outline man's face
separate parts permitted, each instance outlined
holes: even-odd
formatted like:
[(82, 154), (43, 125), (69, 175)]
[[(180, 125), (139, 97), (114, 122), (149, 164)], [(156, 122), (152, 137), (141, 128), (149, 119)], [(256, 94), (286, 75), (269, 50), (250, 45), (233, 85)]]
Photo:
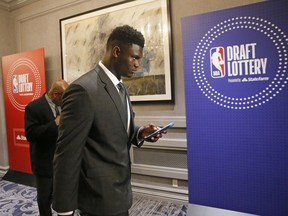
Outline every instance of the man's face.
[(62, 91), (57, 91), (53, 92), (51, 100), (52, 100), (52, 102), (58, 106), (61, 106), (63, 102), (62, 99), (62, 97), (64, 90), (60, 90)]
[(64, 92), (68, 86), (68, 83), (64, 83), (55, 88), (53, 92), (52, 91), (52, 95), (51, 99), (53, 103), (59, 106), (61, 106), (63, 102), (62, 97), (62, 96)]
[(137, 69), (140, 65), (140, 60), (142, 59), (143, 55), (143, 49), (141, 46), (134, 44), (130, 45), (127, 45), (121, 46), (120, 51), (117, 62), (117, 69), (116, 67), (117, 73), (117, 77), (122, 77), (120, 76), (127, 77), (132, 77), (137, 70)]

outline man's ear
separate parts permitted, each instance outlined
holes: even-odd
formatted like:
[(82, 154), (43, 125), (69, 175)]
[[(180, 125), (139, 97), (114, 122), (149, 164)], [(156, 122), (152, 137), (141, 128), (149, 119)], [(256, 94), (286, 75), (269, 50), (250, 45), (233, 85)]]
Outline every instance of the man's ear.
[(114, 57), (119, 57), (120, 53), (120, 47), (118, 46), (114, 46), (112, 49), (112, 53)]

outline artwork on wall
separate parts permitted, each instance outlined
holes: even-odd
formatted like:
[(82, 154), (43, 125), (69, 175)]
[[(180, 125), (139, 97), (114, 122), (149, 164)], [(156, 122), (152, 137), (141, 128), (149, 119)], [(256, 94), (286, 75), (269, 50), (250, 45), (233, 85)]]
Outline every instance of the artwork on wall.
[(70, 83), (85, 73), (94, 68), (104, 55), (106, 42), (109, 35), (114, 27), (127, 24), (134, 27), (144, 35), (145, 39), (144, 55), (141, 61), (141, 65), (135, 75), (131, 78), (122, 78), (129, 92), (130, 98), (132, 102), (173, 102), (172, 86), (171, 39), (169, 9), (169, 0), (137, 0), (135, 1), (125, 1), (119, 4), (116, 4), (70, 17), (65, 18), (60, 20), (62, 65), (63, 73), (63, 78)]

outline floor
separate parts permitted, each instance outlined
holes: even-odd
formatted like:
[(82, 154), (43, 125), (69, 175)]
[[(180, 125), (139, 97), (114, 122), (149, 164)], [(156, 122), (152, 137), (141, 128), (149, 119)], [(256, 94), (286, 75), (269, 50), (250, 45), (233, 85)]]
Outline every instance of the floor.
[[(0, 216), (39, 216), (36, 199), (37, 193), (35, 187), (21, 184), (9, 181), (2, 179), (0, 182)], [(129, 209), (130, 216), (186, 216), (187, 210), (187, 205), (176, 203), (171, 202), (164, 200), (159, 200), (151, 198), (137, 194), (134, 194), (133, 200), (133, 204), (130, 210)]]

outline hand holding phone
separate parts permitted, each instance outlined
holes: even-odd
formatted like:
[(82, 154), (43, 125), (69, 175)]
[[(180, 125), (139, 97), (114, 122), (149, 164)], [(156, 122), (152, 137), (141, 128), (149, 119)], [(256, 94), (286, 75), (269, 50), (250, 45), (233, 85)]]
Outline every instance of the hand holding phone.
[(166, 125), (160, 129), (154, 132), (146, 137), (145, 140), (149, 140), (153, 137), (157, 136), (158, 134), (163, 133), (168, 129), (172, 127), (173, 127), (174, 123), (175, 122), (170, 122), (170, 123)]

